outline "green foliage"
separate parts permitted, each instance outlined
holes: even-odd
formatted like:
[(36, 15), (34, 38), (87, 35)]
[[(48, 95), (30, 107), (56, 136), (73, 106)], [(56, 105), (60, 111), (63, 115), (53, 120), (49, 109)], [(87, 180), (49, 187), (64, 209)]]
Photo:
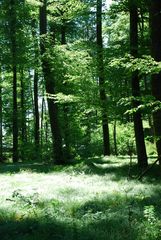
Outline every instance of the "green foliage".
[[(126, 177), (128, 168), (127, 159), (111, 158), (92, 158), (91, 163), (96, 163), (95, 167), (91, 164), (79, 163), (73, 166), (57, 167), (41, 165), (18, 164), (14, 166), (3, 166), (3, 174), (0, 175), (1, 184), (0, 236), (7, 240), (14, 240), (21, 239), (25, 240), (32, 239), (48, 239), (52, 236), (55, 239), (78, 240), (91, 239), (104, 240), (108, 236), (108, 240), (130, 240), (140, 239), (145, 240), (159, 240), (160, 238), (160, 187), (160, 179), (155, 185), (150, 183), (147, 188), (148, 178), (141, 183), (134, 180), (127, 181)], [(0, 170), (2, 173), (2, 165)], [(91, 161), (88, 158), (87, 162)]]
[(40, 0), (27, 0), (27, 2), (26, 0), (27, 4), (31, 4), (33, 6), (40, 6), (42, 3), (41, 4)]
[(51, 16), (52, 21), (56, 23), (57, 25), (58, 23), (62, 24), (62, 21), (66, 21), (68, 22), (72, 20), (83, 12), (86, 8), (86, 6), (82, 1), (78, 0), (67, 0), (69, 1), (64, 0), (58, 1), (58, 0), (56, 1), (49, 1), (48, 5), (48, 9), (51, 15), (50, 18)]
[(140, 233), (140, 235), (138, 239), (143, 240), (159, 240), (161, 237), (161, 232), (160, 227), (161, 229), (161, 223), (160, 219), (156, 216), (155, 209), (154, 205), (144, 206), (144, 218), (143, 222), (140, 227), (139, 229)]
[[(75, 0), (47, 1), (47, 34), (39, 36), (39, 8), (43, 6), (43, 1), (37, 0), (15, 1), (14, 9), (16, 18), (15, 28), (15, 36), (16, 41), (15, 48), (16, 55), (14, 60), (17, 68), (17, 91), (18, 113), (18, 144), (20, 161), (49, 161), (52, 157), (52, 138), (46, 98), (54, 100), (57, 105), (59, 114), (58, 118), (60, 125), (64, 154), (67, 155), (67, 147), (72, 157), (102, 155), (102, 142), (101, 103), (100, 99), (97, 73), (96, 40), (96, 1), (85, 0), (81, 1)], [(108, 117), (110, 125), (110, 133), (111, 149), (114, 154), (113, 131), (112, 123), (116, 121), (117, 134), (116, 138), (118, 154), (124, 154), (135, 153), (133, 128), (132, 124), (128, 123), (131, 119), (134, 112), (138, 111), (143, 114), (143, 120), (149, 113), (161, 110), (160, 102), (151, 97), (151, 88), (150, 83), (151, 75), (159, 73), (161, 69), (160, 62), (156, 62), (149, 54), (149, 27), (146, 1), (137, 1), (139, 12), (139, 58), (133, 58), (129, 53), (129, 4), (127, 0), (121, 1), (112, 1), (112, 5), (110, 10), (106, 11), (105, 6), (105, 1), (103, 1), (103, 36), (104, 40), (103, 49), (105, 81), (104, 87), (106, 91), (107, 100), (106, 104), (108, 109)], [(1, 60), (2, 105), (3, 145), (4, 154), (11, 158), (11, 153), (5, 153), (6, 148), (12, 150), (13, 127), (12, 129), (13, 115), (13, 73), (12, 69), (13, 57), (11, 53), (12, 37), (13, 39), (11, 26), (14, 19), (10, 14), (9, 0), (1, 0), (0, 29), (1, 36), (0, 40)], [(36, 147), (34, 136), (35, 132), (34, 79), (35, 71), (38, 75), (38, 91), (39, 121), (41, 129), (39, 131), (41, 140), (39, 148)], [(45, 85), (41, 63), (42, 58), (48, 63), (53, 81), (54, 94), (45, 93)], [(136, 71), (140, 74), (141, 96), (137, 98), (131, 97), (131, 74)], [(40, 58), (40, 40), (42, 40), (43, 45), (46, 49), (45, 54)], [(155, 153), (154, 145), (147, 141), (148, 153)], [(134, 101), (140, 102), (137, 108), (132, 107)], [(64, 36), (64, 42), (61, 41)], [(147, 81), (144, 81), (145, 76)]]
[[(156, 156), (157, 154), (155, 143), (153, 141), (153, 137), (149, 138), (151, 139), (148, 138), (145, 142), (148, 156)], [(151, 140), (152, 138), (152, 142)]]
[[(153, 112), (152, 113), (156, 112), (161, 109), (161, 102), (159, 100), (155, 100), (155, 98), (150, 95), (145, 95), (147, 96), (139, 97), (132, 97), (121, 98), (118, 103), (118, 107), (119, 106), (124, 108), (124, 114), (127, 115), (131, 115), (136, 112), (140, 112), (145, 114), (149, 114), (149, 112)], [(133, 103), (136, 102), (138, 103), (138, 105), (137, 107), (133, 107)]]
[[(117, 140), (117, 150), (119, 155), (127, 155), (136, 154), (135, 143), (134, 131), (133, 127), (133, 123), (128, 123), (128, 122), (124, 124), (117, 124), (116, 128)], [(112, 133), (111, 134), (112, 136)], [(114, 150), (113, 151), (114, 153)]]
[(115, 58), (111, 60), (110, 65), (112, 67), (118, 68), (122, 67), (126, 69), (127, 71), (131, 73), (132, 72), (139, 71), (137, 72), (141, 75), (153, 74), (158, 73), (161, 71), (161, 66), (160, 62), (156, 62), (150, 55), (143, 55), (142, 57), (138, 58), (133, 58), (131, 55), (127, 54), (123, 57)]

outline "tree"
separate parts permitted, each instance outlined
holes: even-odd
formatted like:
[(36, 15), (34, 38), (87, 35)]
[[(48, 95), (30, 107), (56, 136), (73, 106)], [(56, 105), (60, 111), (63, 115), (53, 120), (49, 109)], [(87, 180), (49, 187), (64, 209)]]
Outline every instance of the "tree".
[(10, 0), (9, 10), (10, 20), (9, 22), (10, 26), (10, 31), (11, 49), (12, 67), (13, 85), (13, 162), (17, 162), (18, 160), (18, 118), (17, 99), (17, 52), (16, 33), (16, 21), (17, 23), (16, 16), (16, 1), (14, 0)]
[[(161, 61), (161, 33), (160, 28), (161, 30), (161, 0), (157, 0), (159, 1), (151, 1), (150, 11), (151, 21), (151, 42), (152, 46), (151, 50), (152, 52), (152, 56), (154, 59), (154, 60), (158, 62)], [(161, 164), (161, 110), (159, 107), (153, 114), (154, 128), (156, 140), (156, 144), (159, 161), (160, 166)], [(152, 77), (152, 83), (151, 81), (152, 87), (152, 93), (156, 101), (161, 101), (161, 71), (160, 73), (154, 74)]]
[(24, 154), (25, 156), (24, 149), (24, 145), (27, 144), (27, 140), (26, 125), (26, 116), (25, 99), (25, 86), (24, 73), (23, 68), (20, 73), (20, 86), (21, 90), (20, 94), (21, 104), (21, 128), (20, 126), (21, 132), (21, 140), (22, 144), (21, 149), (21, 160), (24, 160)]
[(104, 155), (110, 155), (110, 145), (109, 132), (107, 106), (107, 98), (105, 90), (105, 82), (104, 67), (103, 52), (103, 48), (102, 29), (102, 0), (97, 0), (97, 20), (96, 18), (97, 26), (97, 63), (98, 73), (99, 89), (101, 105), (102, 117), (102, 123), (103, 135), (103, 139)]
[[(52, 71), (49, 59), (47, 57), (47, 53), (48, 53), (45, 41), (48, 35), (47, 34), (47, 2), (48, 1), (44, 0), (43, 4), (40, 8), (40, 47), (42, 59), (42, 67), (44, 76), (46, 92), (49, 96), (56, 94), (55, 87), (55, 76), (53, 71)], [(58, 115), (58, 107), (56, 103), (53, 98), (48, 97), (47, 100), (48, 104), (48, 108), (50, 120), (51, 129), (53, 141), (54, 159), (54, 160), (56, 164), (60, 164), (64, 163), (63, 151), (62, 146), (62, 139), (61, 132)]]
[(34, 78), (34, 132), (35, 148), (35, 152), (37, 153), (39, 152), (40, 136), (40, 131), (39, 114), (38, 97), (39, 93), (38, 90), (38, 86), (39, 80), (38, 69), (37, 71), (39, 64), (38, 58), (39, 56), (37, 34), (36, 36), (37, 25), (36, 23), (37, 23), (36, 19), (33, 19), (32, 24), (32, 33), (34, 44), (35, 60)]
[[(147, 161), (147, 157), (145, 145), (143, 127), (141, 116), (141, 114), (137, 109), (137, 111), (133, 113), (134, 127), (135, 133), (136, 149), (137, 151), (138, 165), (140, 168), (144, 168), (148, 165)], [(133, 57), (136, 58), (138, 57), (138, 12), (136, 2), (135, 0), (129, 0), (130, 18), (130, 52)], [(140, 96), (140, 86), (138, 72), (137, 70), (132, 73), (131, 83), (132, 87), (132, 96), (134, 97), (133, 106), (136, 110), (139, 105), (138, 97), (139, 98)]]
[(3, 105), (2, 98), (2, 77), (1, 68), (0, 71), (0, 162), (4, 161), (3, 160), (3, 125), (2, 120), (3, 122), (2, 107), (2, 103)]

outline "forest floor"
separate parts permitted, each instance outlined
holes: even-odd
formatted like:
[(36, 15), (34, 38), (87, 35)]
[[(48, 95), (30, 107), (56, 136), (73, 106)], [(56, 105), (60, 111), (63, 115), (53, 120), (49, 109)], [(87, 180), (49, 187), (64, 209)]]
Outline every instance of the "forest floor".
[(51, 239), (58, 240), (152, 240), (157, 240), (161, 239), (161, 174), (157, 165), (140, 181), (136, 180), (137, 172), (137, 168), (134, 163), (131, 169), (132, 178), (128, 179), (129, 167), (129, 159), (110, 158), (97, 158), (89, 159), (84, 162), (80, 162), (74, 165), (61, 167), (62, 166), (51, 166), (39, 164), (32, 164), (0, 165), (0, 239), (5, 240), (47, 240)]

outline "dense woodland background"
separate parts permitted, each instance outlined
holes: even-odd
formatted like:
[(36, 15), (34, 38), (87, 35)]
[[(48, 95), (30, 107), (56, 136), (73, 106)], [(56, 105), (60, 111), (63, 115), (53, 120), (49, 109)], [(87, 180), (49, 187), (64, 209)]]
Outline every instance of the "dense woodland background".
[(0, 62), (0, 161), (17, 161), (36, 161), (53, 162), (57, 164), (70, 163), (72, 159), (101, 155), (137, 155), (137, 162), (139, 167), (144, 168), (148, 166), (148, 155), (158, 155), (158, 160), (161, 164), (161, 109), (160, 105), (161, 95), (160, 67), (161, 53), (161, 1), (128, 0), (114, 1), (107, 9), (107, 2), (99, 0), (95, 1), (85, 0), (63, 0), (59, 1), (43, 0), (1, 0), (0, 5), (1, 12), (0, 17), (0, 47), (1, 51)]

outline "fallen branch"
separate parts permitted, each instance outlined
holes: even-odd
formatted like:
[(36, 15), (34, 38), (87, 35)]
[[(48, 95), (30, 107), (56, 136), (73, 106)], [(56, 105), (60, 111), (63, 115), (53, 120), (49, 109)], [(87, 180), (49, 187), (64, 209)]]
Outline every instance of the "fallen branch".
[(7, 201), (16, 202), (14, 201), (16, 200), (12, 199), (7, 198), (6, 201)]
[(137, 178), (137, 180), (141, 180), (146, 173), (160, 160), (160, 157), (158, 157), (156, 161), (151, 165), (144, 170)]

